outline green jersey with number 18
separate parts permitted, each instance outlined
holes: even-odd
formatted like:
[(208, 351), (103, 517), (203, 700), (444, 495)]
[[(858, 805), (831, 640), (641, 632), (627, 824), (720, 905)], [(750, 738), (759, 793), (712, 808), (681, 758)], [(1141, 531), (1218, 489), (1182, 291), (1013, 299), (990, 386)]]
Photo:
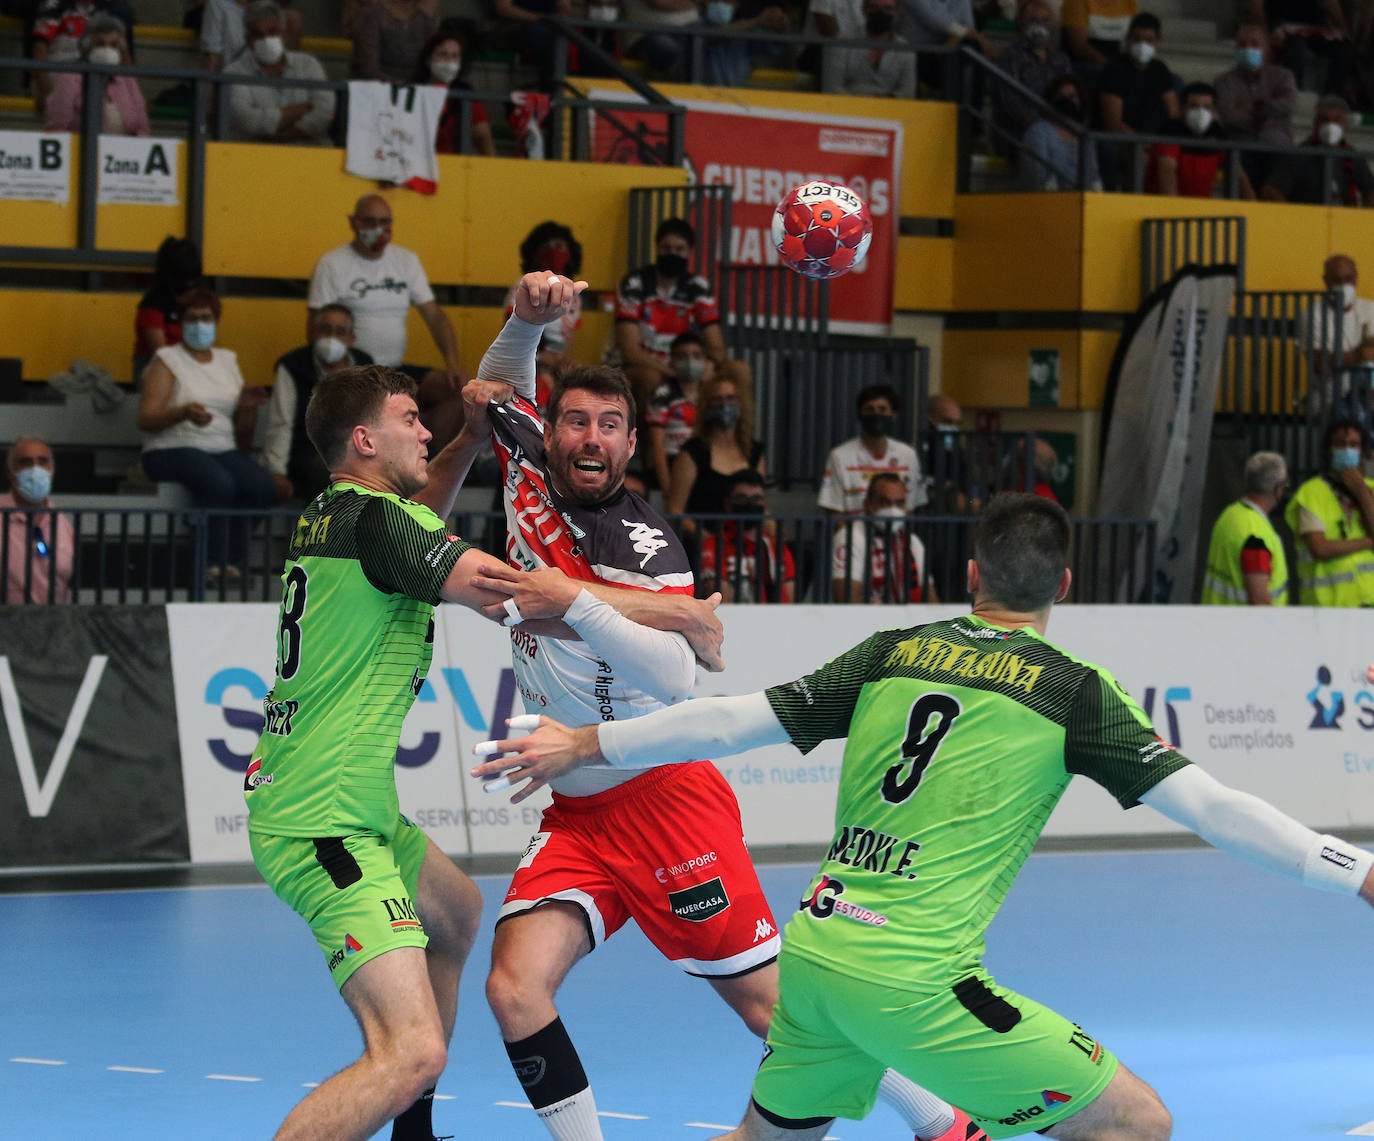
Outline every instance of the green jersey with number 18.
[(348, 483), (335, 483), (308, 506), (297, 523), (283, 571), (275, 685), (264, 701), (265, 726), (244, 781), (251, 830), (269, 834), (323, 838), (370, 830), (390, 838), (400, 815), (393, 767), (403, 720), (419, 692), (432, 658), (435, 608), (448, 573), (469, 545), (451, 534), (429, 507)]
[(832, 844), (800, 908), (786, 927), (784, 949), (848, 975), (903, 989), (932, 993), (978, 969), (987, 928), (1072, 776), (1081, 773), (1108, 789), (1124, 808), (1188, 760), (1156, 736), (1146, 715), (1105, 670), (1072, 657), (1029, 629), (1002, 629), (970, 616), (902, 630), (881, 631), (803, 679), (767, 690), (767, 697), (794, 744), (805, 753), (825, 739), (847, 737)]

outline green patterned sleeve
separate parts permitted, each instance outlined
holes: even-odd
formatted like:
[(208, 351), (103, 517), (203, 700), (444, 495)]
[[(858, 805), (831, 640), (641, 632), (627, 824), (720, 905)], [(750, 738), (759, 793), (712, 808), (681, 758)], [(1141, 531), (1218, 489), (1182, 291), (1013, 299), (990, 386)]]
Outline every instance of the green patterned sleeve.
[(449, 533), (443, 521), (426, 508), (415, 506), (411, 509), (396, 500), (379, 496), (371, 499), (363, 509), (357, 523), (358, 558), (364, 575), (375, 588), (384, 593), (399, 594), (434, 606), (440, 602), (440, 590), (456, 562), (472, 546)]
[(883, 634), (876, 634), (830, 661), (815, 671), (789, 683), (768, 688), (765, 695), (795, 747), (805, 755), (825, 740), (847, 737), (851, 717), (864, 684), (873, 679), (875, 667), (883, 660)]
[(1069, 773), (1085, 776), (1107, 789), (1126, 810), (1139, 803), (1139, 797), (1172, 773), (1192, 762), (1158, 736), (1143, 710), (1106, 671), (1090, 668), (1086, 672), (1069, 714), (1065, 740), (1065, 767)]

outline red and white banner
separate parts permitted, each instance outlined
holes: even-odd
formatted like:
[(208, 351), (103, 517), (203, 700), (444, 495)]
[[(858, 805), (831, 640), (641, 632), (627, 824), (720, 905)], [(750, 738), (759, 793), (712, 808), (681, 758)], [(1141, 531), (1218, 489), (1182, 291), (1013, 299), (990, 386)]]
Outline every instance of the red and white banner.
[[(732, 186), (731, 262), (747, 264), (779, 265), (779, 256), (769, 234), (775, 207), (791, 187), (813, 179), (837, 181), (851, 188), (868, 203), (874, 232), (866, 261), (848, 275), (831, 281), (831, 324), (835, 331), (886, 335), (892, 321), (903, 124), (899, 121), (820, 115), (808, 112), (697, 101), (679, 101), (689, 109), (685, 129), (685, 162), (694, 184)], [(666, 130), (662, 113), (603, 112), (628, 134), (592, 119), (592, 147), (595, 161), (639, 162), (637, 147), (624, 145), (628, 136), (651, 143)], [(603, 90), (590, 92), (593, 98), (625, 100), (624, 93)]]

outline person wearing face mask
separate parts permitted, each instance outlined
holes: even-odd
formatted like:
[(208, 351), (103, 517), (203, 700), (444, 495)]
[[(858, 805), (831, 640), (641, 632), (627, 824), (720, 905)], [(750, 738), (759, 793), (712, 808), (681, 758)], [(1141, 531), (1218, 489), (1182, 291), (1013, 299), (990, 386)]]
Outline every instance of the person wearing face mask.
[[(135, 78), (126, 74), (96, 77), (96, 90), (104, 84), (104, 105), (102, 133), (107, 135), (148, 136), (151, 132), (146, 103)], [(85, 23), (86, 30), (81, 40), (81, 57), (90, 63), (112, 67), (131, 63), (126, 41), (126, 30), (122, 21), (107, 13), (96, 13)], [(52, 88), (45, 103), (45, 131), (78, 133), (83, 129), (82, 116), (85, 75), (64, 72), (51, 76)]]
[[(123, 0), (40, 0), (27, 10), (32, 13), (30, 52), (35, 61), (57, 61), (75, 60), (84, 56), (83, 43), (89, 31), (89, 22), (99, 16), (110, 16), (118, 20), (122, 29), (121, 42), (126, 62), (133, 62), (132, 28), (135, 22), (134, 10)], [(45, 103), (58, 73), (38, 72), (33, 74), (33, 90), (37, 112), (45, 113)], [(117, 63), (106, 56), (106, 62)]]
[(75, 547), (75, 532), (69, 516), (54, 511), (50, 496), (55, 468), (52, 452), (47, 443), (37, 437), (21, 436), (8, 447), (5, 464), (9, 492), (0, 495), (0, 538), (6, 559), (0, 604), (63, 604), (71, 602), (71, 584)]
[(1085, 116), (1085, 95), (1081, 82), (1073, 74), (1065, 74), (1051, 81), (1042, 96), (1056, 114), (1033, 122), (1023, 135), (1017, 184), (1024, 190), (1066, 190), (1077, 189), (1102, 190), (1096, 147), (1085, 146), (1071, 125), (1083, 126)]
[[(1235, 66), (1214, 78), (1216, 112), (1220, 125), (1234, 140), (1261, 142), (1277, 146), (1292, 146), (1294, 142), (1293, 115), (1297, 98), (1297, 85), (1290, 69), (1269, 61), (1269, 35), (1263, 23), (1242, 23), (1236, 32)], [(1272, 155), (1244, 152), (1240, 159), (1253, 186), (1262, 186), (1273, 159)]]
[(698, 415), (698, 397), (702, 383), (714, 378), (714, 364), (707, 355), (701, 338), (697, 333), (685, 332), (674, 339), (670, 352), (673, 376), (664, 380), (654, 392), (644, 416), (647, 445), (647, 471), (653, 476), (656, 486), (666, 492), (670, 484), (671, 464), (693, 434)]
[[(737, 38), (722, 39), (708, 38), (705, 43), (706, 80), (712, 86), (746, 87), (753, 69), (777, 58), (777, 45)], [(704, 26), (723, 29), (736, 33), (755, 31), (784, 33), (792, 30), (790, 17), (783, 6), (758, 0), (707, 0), (703, 10)]]
[[(489, 157), (497, 155), (488, 112), (481, 101), (450, 99), (445, 104), (436, 133), (435, 152), (442, 154), (461, 154), (461, 125), (464, 114), (471, 116), (470, 131), (472, 152)], [(427, 41), (412, 81), (414, 85), (431, 84), (444, 87), (451, 92), (469, 92), (473, 89), (466, 81), (459, 78), (463, 65), (464, 48), (462, 39), (455, 33), (441, 28)]]
[(1285, 457), (1277, 453), (1261, 451), (1250, 456), (1244, 467), (1244, 496), (1224, 509), (1212, 529), (1200, 602), (1204, 605), (1240, 605), (1273, 606), (1289, 604), (1287, 563), (1284, 547), (1270, 517), (1284, 497), (1290, 481)]
[[(741, 470), (752, 470), (766, 478), (766, 466), (763, 443), (753, 437), (753, 413), (747, 390), (740, 389), (731, 378), (718, 374), (701, 382), (697, 420), (693, 433), (671, 463), (669, 484), (665, 496), (665, 514), (710, 515), (723, 513), (725, 498), (732, 477)], [(694, 536), (698, 529), (696, 521), (689, 518), (682, 521), (683, 534)]]
[(894, 437), (902, 408), (899, 395), (890, 384), (875, 384), (863, 388), (856, 396), (855, 409), (860, 428), (860, 434), (839, 444), (828, 454), (817, 502), (829, 514), (856, 514), (861, 511), (871, 478), (878, 472), (893, 472), (901, 477), (907, 488), (907, 511), (913, 511), (927, 503), (927, 491), (915, 448)]
[[(231, 135), (238, 139), (291, 142), (325, 142), (336, 110), (333, 90), (234, 83), (229, 90)], [(272, 0), (254, 0), (244, 12), (246, 50), (224, 68), (225, 76), (323, 81), (328, 77), (318, 60), (307, 53), (285, 49), (281, 8)]]
[(897, 604), (939, 601), (933, 581), (926, 581), (925, 546), (907, 524), (907, 485), (897, 473), (880, 472), (871, 479), (864, 500), (861, 518), (846, 519), (836, 530), (832, 542), (832, 599), (837, 602), (856, 604)]
[[(1040, 93), (1054, 79), (1071, 71), (1071, 60), (1059, 45), (1053, 13), (1047, 0), (1028, 0), (1021, 7), (1017, 18), (1018, 36), (997, 58), (997, 66), (1030, 92)], [(1020, 140), (1032, 123), (1040, 117), (1037, 105), (1005, 84), (997, 84), (993, 91), (994, 120), (999, 130), (998, 142), (1004, 144), (1009, 140)]]
[(796, 577), (795, 561), (789, 546), (778, 538), (776, 520), (764, 520), (769, 511), (765, 481), (757, 471), (745, 469), (731, 476), (724, 500), (724, 513), (740, 517), (704, 523), (697, 579), (698, 597), (707, 597), (719, 590), (725, 603), (791, 603), (795, 601)]
[[(522, 275), (542, 271), (577, 279), (582, 266), (583, 250), (570, 228), (556, 221), (548, 220), (533, 227), (521, 242), (519, 252)], [(576, 364), (572, 351), (572, 338), (581, 325), (582, 299), (579, 293), (566, 305), (560, 318), (544, 326), (539, 349), (539, 361), (555, 371), (562, 367)], [(507, 317), (513, 311), (520, 284), (518, 279), (506, 296), (505, 307)]]
[(1362, 407), (1368, 404), (1370, 370), (1374, 369), (1374, 301), (1357, 296), (1358, 270), (1354, 259), (1344, 254), (1335, 254), (1325, 260), (1322, 279), (1326, 296), (1303, 314), (1298, 343), (1308, 358), (1314, 388), (1339, 408), (1354, 396)]
[(1328, 95), (1317, 100), (1312, 131), (1301, 147), (1341, 152), (1328, 161), (1317, 155), (1288, 155), (1275, 162), (1260, 192), (1262, 200), (1358, 207), (1374, 206), (1374, 175), (1367, 160), (1350, 144), (1348, 137), (1351, 121), (1350, 107), (1340, 96)]
[(1343, 418), (1332, 423), (1324, 438), (1326, 469), (1299, 485), (1283, 514), (1296, 539), (1298, 604), (1347, 608), (1374, 605), (1374, 482), (1364, 478), (1362, 467), (1364, 433), (1358, 421)]
[(285, 354), (275, 363), (262, 461), (275, 480), (278, 500), (296, 499), (308, 502), (329, 483), (329, 474), (307, 434), (305, 413), (311, 393), (320, 381), (351, 367), (373, 365), (372, 356), (355, 346), (353, 315), (345, 305), (333, 304), (324, 307), (310, 319), (310, 342)]
[[(1216, 143), (1227, 136), (1216, 120), (1215, 91), (1208, 83), (1190, 83), (1184, 87), (1181, 96), (1184, 104), (1182, 121), (1169, 121), (1161, 130), (1161, 134), (1178, 138), (1181, 142), (1152, 145), (1149, 152), (1145, 184), (1147, 192), (1176, 196), (1208, 198), (1216, 191), (1227, 153)], [(1236, 190), (1241, 198), (1251, 200), (1256, 196), (1242, 165)]]
[[(191, 493), (195, 506), (202, 508), (265, 508), (275, 500), (276, 488), (272, 475), (238, 445), (266, 394), (264, 389), (246, 390), (235, 353), (215, 345), (222, 308), (219, 298), (210, 290), (196, 289), (184, 300), (181, 343), (160, 349), (144, 373), (136, 422), (144, 435), (142, 467), (150, 480), (182, 483)], [(216, 519), (209, 527), (207, 549), (208, 582), (241, 577), (249, 530), (243, 520)]]
[[(1181, 117), (1175, 76), (1157, 56), (1163, 26), (1158, 16), (1142, 11), (1131, 20), (1124, 53), (1106, 64), (1101, 73), (1098, 96), (1102, 129), (1117, 135), (1158, 134), (1167, 122)], [(1120, 186), (1131, 190), (1135, 163), (1144, 163), (1145, 155), (1135, 153), (1135, 148), (1102, 143), (1099, 158), (1104, 180), (1109, 189)]]
[(901, 49), (907, 42), (896, 34), (898, 11), (897, 0), (864, 0), (863, 9), (865, 20), (864, 37), (875, 46), (844, 49), (828, 53), (826, 89), (850, 94), (915, 99), (917, 77), (915, 53)]

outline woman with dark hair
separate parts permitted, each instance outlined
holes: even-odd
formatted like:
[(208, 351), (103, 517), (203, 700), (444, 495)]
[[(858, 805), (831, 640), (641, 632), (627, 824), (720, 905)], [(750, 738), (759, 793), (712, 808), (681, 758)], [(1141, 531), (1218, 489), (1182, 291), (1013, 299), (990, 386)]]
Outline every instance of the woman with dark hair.
[[(716, 376), (702, 381), (697, 405), (698, 413), (693, 435), (673, 459), (665, 502), (665, 512), (670, 515), (723, 514), (732, 477), (742, 470), (751, 469), (767, 477), (763, 443), (753, 437), (753, 410), (749, 392), (727, 376)], [(695, 530), (694, 522), (686, 520), (683, 532), (690, 534)]]
[[(464, 52), (464, 39), (455, 31), (442, 28), (432, 35), (424, 46), (411, 79), (412, 84), (444, 86), (450, 92), (471, 92), (471, 85), (460, 78)], [(440, 154), (459, 154), (460, 127), (465, 108), (471, 108), (471, 137), (473, 152), (494, 158), (496, 149), (488, 114), (482, 102), (447, 99), (437, 130), (435, 149)]]
[[(580, 272), (582, 264), (582, 247), (568, 227), (551, 219), (536, 226), (526, 235), (519, 248), (522, 274), (542, 271), (563, 275), (575, 280)], [(581, 298), (579, 293), (560, 320), (545, 326), (540, 344), (539, 361), (554, 371), (574, 363), (569, 348), (572, 336), (580, 326)], [(518, 280), (506, 298), (506, 311), (508, 315), (512, 312)]]
[(184, 298), (191, 289), (202, 284), (202, 265), (200, 253), (196, 245), (187, 239), (167, 236), (156, 252), (154, 285), (139, 300), (135, 321), (135, 343), (133, 355), (134, 381), (138, 382), (144, 370), (158, 350), (166, 346), (179, 344), (181, 338), (182, 306)]
[[(1079, 185), (1081, 137), (1058, 118), (1041, 118), (1030, 124), (1023, 137), (1020, 158), (1020, 188), (1027, 190), (1102, 190), (1095, 148), (1089, 145), (1084, 156), (1083, 185)], [(1079, 125), (1085, 121), (1084, 87), (1074, 75), (1066, 73), (1052, 80), (1043, 93), (1044, 99), (1060, 116)]]

